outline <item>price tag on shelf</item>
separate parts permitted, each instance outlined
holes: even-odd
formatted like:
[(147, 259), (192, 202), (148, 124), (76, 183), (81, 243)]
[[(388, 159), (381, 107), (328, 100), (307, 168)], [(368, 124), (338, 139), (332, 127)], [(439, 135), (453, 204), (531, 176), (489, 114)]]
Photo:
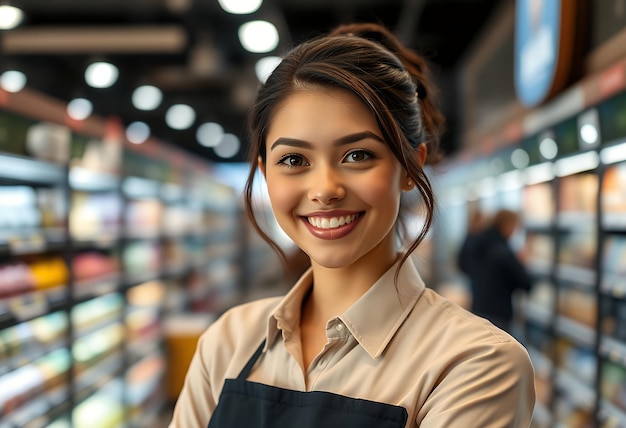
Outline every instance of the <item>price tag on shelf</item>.
[(29, 293), (23, 295), (11, 298), (9, 304), (12, 314), (19, 320), (23, 320), (30, 319), (48, 312), (48, 303), (46, 297), (41, 293)]
[(46, 240), (43, 235), (37, 233), (25, 236), (15, 236), (11, 237), (6, 241), (12, 254), (21, 254), (41, 252), (46, 249)]
[(61, 303), (67, 300), (69, 296), (69, 293), (67, 285), (63, 285), (47, 290), (48, 301), (53, 305)]

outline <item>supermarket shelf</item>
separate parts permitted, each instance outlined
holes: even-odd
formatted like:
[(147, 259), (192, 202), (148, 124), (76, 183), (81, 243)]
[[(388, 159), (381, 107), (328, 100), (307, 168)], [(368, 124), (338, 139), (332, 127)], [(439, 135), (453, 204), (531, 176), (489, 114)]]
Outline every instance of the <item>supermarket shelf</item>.
[[(239, 196), (231, 188), (213, 180), (211, 165), (174, 147), (154, 141), (148, 153), (142, 148), (124, 144), (124, 138), (82, 134), (80, 129), (61, 124), (68, 133), (67, 150), (54, 153), (60, 164), (8, 153), (0, 152), (0, 201), (9, 201), (9, 212), (0, 219), (0, 274), (0, 360), (0, 378), (33, 374), (32, 378), (56, 377), (26, 394), (29, 400), (12, 409), (10, 417), (0, 409), (0, 428), (27, 428), (77, 426), (98, 411), (114, 426), (156, 426), (166, 394), (162, 379), (165, 371), (163, 316), (167, 311), (205, 311), (210, 316), (237, 302), (239, 281), (224, 276), (239, 276), (237, 254), (244, 250)], [(3, 121), (0, 125), (7, 136), (18, 121)], [(21, 153), (26, 147), (25, 141), (15, 141), (8, 146)], [(177, 308), (166, 305), (178, 296), (186, 298)], [(148, 370), (151, 356), (159, 355), (160, 363)], [(205, 292), (191, 303), (188, 299), (196, 290)], [(146, 282), (165, 286), (141, 288)], [(221, 263), (232, 269), (213, 269)], [(30, 124), (42, 119), (22, 118)], [(11, 135), (24, 138), (21, 129)]]
[(546, 276), (550, 275), (552, 267), (548, 262), (544, 262), (537, 260), (531, 260), (528, 264), (527, 268), (529, 269), (530, 273), (536, 276)]
[(78, 302), (82, 302), (93, 298), (111, 293), (120, 290), (120, 284), (121, 274), (117, 272), (101, 276), (76, 282), (74, 285), (74, 299)]
[(622, 279), (624, 278), (624, 274), (605, 273), (602, 280), (601, 285), (601, 291), (607, 294), (618, 298), (622, 298), (626, 297), (626, 282)]
[(0, 255), (4, 254), (16, 256), (20, 255), (41, 253), (52, 250), (62, 250), (67, 243), (65, 230), (62, 228), (48, 228), (46, 229), (16, 230), (6, 231), (0, 231)]
[(599, 351), (601, 355), (606, 357), (612, 361), (620, 363), (626, 367), (626, 343), (616, 340), (610, 337), (602, 336), (600, 342), (600, 349)]
[(599, 415), (599, 419), (607, 425), (604, 426), (611, 427), (626, 427), (626, 411), (619, 408), (607, 400), (603, 399), (600, 402)]
[(13, 326), (19, 323), (31, 320), (45, 314), (67, 309), (69, 306), (69, 290), (67, 286), (61, 286), (50, 289), (39, 291), (34, 291), (7, 298), (0, 299), (0, 330)]
[(75, 395), (77, 404), (85, 400), (111, 381), (121, 376), (123, 372), (124, 368), (123, 360), (121, 351), (116, 351), (99, 362), (97, 364), (86, 369), (77, 376), (75, 380)]
[(554, 366), (550, 359), (541, 352), (535, 348), (530, 346), (527, 348), (536, 374), (537, 375), (545, 379), (549, 379), (551, 377), (554, 367)]
[(571, 374), (563, 370), (559, 369), (556, 374), (556, 378), (555, 382), (557, 387), (560, 391), (562, 396), (566, 397), (570, 403), (577, 407), (590, 410), (593, 406), (596, 397), (596, 393), (594, 389)]
[(68, 386), (62, 385), (36, 397), (32, 397), (22, 406), (9, 414), (5, 415), (0, 423), (0, 428), (44, 427), (64, 413), (68, 412), (70, 403), (68, 399), (70, 391)]
[(106, 173), (91, 170), (81, 167), (72, 167), (69, 172), (69, 185), (74, 190), (90, 192), (98, 192), (115, 191), (119, 188), (121, 181), (118, 176)]
[(604, 230), (616, 233), (626, 232), (626, 218), (622, 212), (604, 212), (602, 220), (602, 226)]
[(557, 332), (574, 342), (580, 344), (590, 347), (594, 345), (596, 337), (595, 331), (588, 327), (571, 319), (559, 315), (556, 320), (555, 327)]
[(550, 309), (531, 301), (526, 303), (525, 312), (526, 319), (534, 322), (539, 324), (543, 326), (548, 326), (551, 324), (553, 315)]
[(590, 269), (577, 267), (569, 265), (561, 265), (563, 264), (557, 266), (556, 275), (558, 279), (579, 286), (580, 288), (592, 290), (595, 288), (596, 280), (596, 272)]
[(51, 186), (63, 183), (66, 175), (65, 169), (58, 165), (43, 161), (23, 157), (0, 153), (0, 182), (31, 184), (37, 186)]

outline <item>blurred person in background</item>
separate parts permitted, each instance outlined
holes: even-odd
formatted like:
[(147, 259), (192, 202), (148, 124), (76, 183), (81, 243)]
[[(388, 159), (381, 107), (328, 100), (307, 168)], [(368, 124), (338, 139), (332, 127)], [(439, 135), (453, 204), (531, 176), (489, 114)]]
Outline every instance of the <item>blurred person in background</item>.
[(473, 247), (483, 230), (488, 219), (486, 217), (480, 209), (475, 209), (470, 213), (465, 237), (460, 247), (457, 257), (457, 263), (459, 268), (462, 272), (467, 273), (471, 270), (472, 265), (470, 256), (473, 252)]
[[(212, 324), (200, 339), (174, 412), (171, 428), (305, 427), (378, 428), (427, 427), (529, 427), (535, 399), (533, 370), (527, 351), (510, 335), (437, 294), (424, 284), (410, 256), (429, 231), (435, 209), (435, 196), (423, 166), (438, 159), (438, 144), (444, 121), (436, 105), (435, 94), (424, 59), (402, 45), (390, 31), (376, 24), (356, 24), (339, 27), (330, 34), (301, 44), (288, 53), (261, 88), (250, 113), (251, 169), (245, 191), (248, 212), (259, 233), (282, 255), (282, 251), (256, 223), (252, 200), (253, 181), (258, 169), (264, 174), (272, 210), (281, 228), (309, 258), (310, 267), (284, 297), (267, 298), (233, 307)], [(418, 192), (425, 220), (420, 233), (413, 241), (401, 242), (407, 230), (403, 193)]]
[(513, 319), (513, 297), (516, 290), (530, 291), (532, 280), (523, 263), (522, 254), (515, 254), (511, 242), (519, 222), (519, 217), (517, 213), (503, 208), (496, 213), (490, 223), (481, 230), (470, 230), (467, 237), (459, 251), (458, 258), (458, 266), (468, 277), (472, 294), (471, 311), (476, 314), (489, 320), (494, 324), (506, 331), (511, 332)]

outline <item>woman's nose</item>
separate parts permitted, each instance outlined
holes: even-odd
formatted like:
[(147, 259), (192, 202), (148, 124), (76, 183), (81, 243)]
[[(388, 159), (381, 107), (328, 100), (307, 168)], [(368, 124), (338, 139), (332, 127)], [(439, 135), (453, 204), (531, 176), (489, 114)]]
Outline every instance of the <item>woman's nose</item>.
[(326, 205), (333, 203), (344, 198), (346, 193), (345, 188), (338, 173), (329, 168), (323, 168), (317, 173), (311, 175), (311, 178), (309, 192), (309, 198), (313, 201)]

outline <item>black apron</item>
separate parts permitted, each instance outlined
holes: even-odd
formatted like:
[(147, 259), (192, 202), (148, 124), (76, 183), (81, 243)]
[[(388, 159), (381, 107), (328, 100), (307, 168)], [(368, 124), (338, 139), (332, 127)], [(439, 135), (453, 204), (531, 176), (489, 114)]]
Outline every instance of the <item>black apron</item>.
[(280, 388), (246, 380), (260, 355), (264, 346), (265, 340), (251, 358), (236, 379), (227, 379), (219, 398), (218, 404), (208, 424), (209, 428), (351, 428), (405, 428), (408, 416), (407, 411), (401, 407), (389, 404), (348, 397), (332, 393), (320, 391), (304, 392)]

